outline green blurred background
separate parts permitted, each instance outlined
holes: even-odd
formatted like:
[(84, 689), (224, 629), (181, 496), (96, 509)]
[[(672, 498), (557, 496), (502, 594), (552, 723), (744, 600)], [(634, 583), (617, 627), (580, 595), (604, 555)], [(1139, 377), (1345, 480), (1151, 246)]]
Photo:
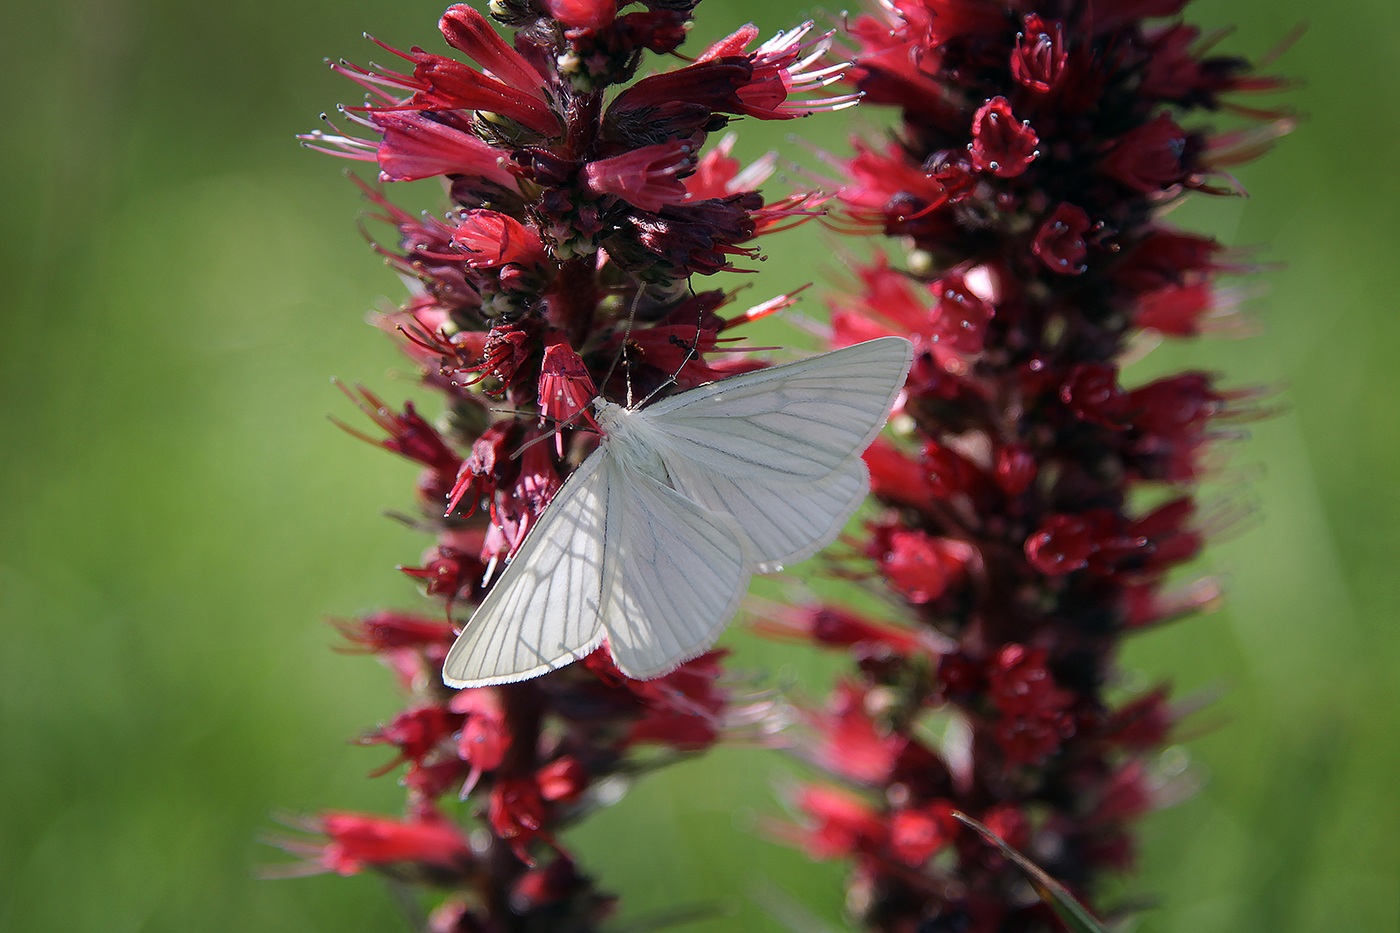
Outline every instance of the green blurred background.
[[(366, 309), (403, 293), (355, 231), (361, 205), (339, 162), (298, 149), (291, 138), (356, 89), (323, 68), (322, 56), (371, 57), (362, 29), (397, 45), (437, 46), (434, 1), (193, 4), (161, 0), (13, 4), (0, 42), (8, 103), (0, 162), (5, 222), (0, 277), (7, 308), (0, 395), (0, 931), (395, 931), (403, 924), (374, 877), (259, 880), (282, 855), (260, 842), (285, 817), (330, 807), (396, 811), (402, 798), (392, 778), (365, 778), (388, 754), (351, 747), (346, 740), (400, 708), (388, 675), (368, 659), (335, 653), (326, 619), (384, 605), (415, 606), (416, 594), (392, 565), (414, 560), (425, 542), (381, 514), (411, 507), (413, 468), (337, 432), (324, 415), (354, 416), (327, 379), (362, 380), (397, 402), (413, 382), (384, 338), (363, 323)], [(1228, 609), (1136, 640), (1127, 659), (1139, 683), (1170, 677), (1185, 696), (1215, 698), (1177, 759), (1201, 791), (1146, 823), (1139, 890), (1158, 899), (1145, 929), (1207, 931), (1400, 930), (1399, 631), (1394, 576), (1400, 497), (1397, 344), (1400, 5), (1391, 0), (1254, 3), (1202, 0), (1189, 9), (1204, 26), (1240, 25), (1224, 48), (1257, 57), (1305, 18), (1311, 29), (1275, 68), (1301, 80), (1288, 98), (1308, 116), (1296, 135), (1240, 175), (1253, 197), (1195, 205), (1177, 216), (1282, 267), (1243, 283), (1265, 331), (1248, 342), (1210, 341), (1155, 353), (1140, 373), (1184, 365), (1222, 369), (1234, 383), (1277, 387), (1282, 411), (1235, 445), (1211, 501), (1247, 507), (1250, 516), (1206, 561), (1232, 583)], [(729, 748), (649, 779), (568, 841), (633, 917), (693, 901), (724, 904), (731, 913), (694, 930), (778, 930), (785, 902), (841, 929), (841, 871), (766, 841), (760, 830), (792, 768), (780, 754)], [(812, 230), (772, 240), (754, 300), (826, 275), (803, 260), (831, 250)], [(710, 39), (757, 15), (766, 35), (800, 17), (804, 3), (705, 0), (697, 38)], [(746, 668), (805, 683), (830, 668), (803, 653), (730, 635)], [(782, 146), (794, 126), (739, 125), (747, 154)], [(838, 146), (849, 121), (820, 115), (799, 128), (822, 144)]]

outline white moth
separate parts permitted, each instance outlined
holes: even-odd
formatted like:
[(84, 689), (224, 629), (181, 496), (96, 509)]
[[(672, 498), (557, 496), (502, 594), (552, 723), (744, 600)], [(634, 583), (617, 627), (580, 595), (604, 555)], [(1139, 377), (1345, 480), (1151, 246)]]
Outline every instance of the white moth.
[(445, 661), (442, 680), (451, 687), (477, 687), (529, 679), (585, 657), (606, 640), (618, 669), (633, 679), (655, 678), (709, 649), (737, 610), (753, 573), (770, 573), (810, 556), (834, 540), (869, 491), (869, 476), (861, 456), (885, 422), (912, 364), (912, 344), (901, 337), (886, 337), (703, 385), (634, 410), (598, 398), (592, 403), (603, 434), (598, 448), (570, 475), (453, 645)]

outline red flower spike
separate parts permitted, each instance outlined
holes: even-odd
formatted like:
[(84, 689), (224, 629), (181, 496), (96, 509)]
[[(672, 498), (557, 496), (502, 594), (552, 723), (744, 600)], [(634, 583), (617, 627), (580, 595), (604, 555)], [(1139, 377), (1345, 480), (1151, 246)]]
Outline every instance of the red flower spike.
[[(1165, 741), (1171, 715), (1155, 696), (1115, 711), (1106, 696), (1123, 634), (1213, 604), (1220, 594), (1214, 580), (1163, 593), (1162, 579), (1201, 548), (1202, 525), (1185, 495), (1137, 516), (1127, 505), (1197, 479), (1219, 419), (1245, 414), (1203, 374), (1183, 373), (1129, 391), (1118, 375), (1141, 330), (1187, 337), (1235, 320), (1240, 294), (1215, 283), (1218, 273), (1250, 271), (1209, 239), (1163, 226), (1162, 210), (1185, 192), (1227, 193), (1239, 186), (1205, 187), (1211, 173), (1261, 152), (1291, 125), (1286, 111), (1242, 107), (1222, 95), (1279, 86), (1274, 78), (1251, 76), (1243, 60), (1210, 56), (1195, 27), (1142, 20), (1176, 16), (1184, 0), (1062, 6), (1050, 14), (972, 0), (888, 0), (852, 23), (852, 84), (872, 103), (897, 105), (903, 123), (886, 145), (854, 141), (855, 156), (833, 174), (843, 210), (830, 221), (837, 230), (901, 237), (859, 274), (861, 289), (832, 302), (831, 342), (840, 345), (887, 333), (910, 336), (920, 351), (900, 402), (901, 444), (877, 444), (866, 456), (883, 513), (867, 525), (863, 549), (932, 653), (873, 649), (839, 626), (829, 640), (847, 642), (852, 666), (831, 713), (806, 713), (827, 735), (813, 740), (836, 777), (871, 784), (871, 800), (807, 795), (822, 821), (788, 837), (811, 852), (851, 859), (848, 904), (862, 929), (940, 928), (1019, 933), (1054, 924), (1047, 907), (1025, 905), (1020, 870), (980, 841), (960, 835), (949, 853), (933, 813), (943, 804), (974, 815), (1022, 851), (1052, 853), (1053, 872), (1075, 879), (1076, 895), (1092, 899), (1106, 875), (1132, 858), (1131, 826), (1148, 799), (1131, 776)], [(832, 753), (872, 734), (847, 698), (858, 694), (876, 737), (908, 740), (889, 774), (879, 749), (857, 757)], [(780, 632), (822, 639), (809, 612), (768, 614)], [(1198, 128), (1221, 109), (1249, 124), (1220, 134)], [(937, 752), (917, 740), (929, 723), (949, 724)], [(953, 575), (942, 559), (953, 546)]]
[(971, 134), (973, 139), (968, 148), (975, 169), (1003, 178), (1020, 176), (1038, 156), (1039, 138), (1027, 121), (1017, 121), (1005, 97), (996, 97), (987, 101), (974, 115)]

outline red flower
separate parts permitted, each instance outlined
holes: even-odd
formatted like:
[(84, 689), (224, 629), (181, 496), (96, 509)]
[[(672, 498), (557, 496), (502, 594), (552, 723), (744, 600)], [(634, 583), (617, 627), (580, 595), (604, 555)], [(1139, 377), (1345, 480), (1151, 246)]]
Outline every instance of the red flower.
[(554, 844), (552, 837), (544, 828), (548, 819), (548, 812), (538, 786), (533, 779), (507, 778), (498, 781), (491, 790), (488, 821), (496, 836), (506, 841), (518, 859), (526, 865), (533, 866), (536, 862), (529, 852), (530, 845), (538, 839)]
[(633, 150), (616, 157), (589, 162), (583, 172), (583, 182), (588, 189), (599, 195), (612, 194), (648, 211), (658, 211), (669, 204), (677, 204), (686, 199), (687, 191), (680, 178), (694, 170), (695, 163), (692, 146), (687, 140), (663, 143)]
[(878, 784), (888, 779), (907, 741), (904, 737), (881, 730), (866, 712), (867, 693), (855, 684), (846, 682), (838, 685), (829, 702), (829, 710), (823, 714), (808, 714), (808, 722), (814, 731), (814, 757), (819, 764), (833, 772), (860, 783)]
[(1039, 138), (1026, 120), (1017, 122), (1005, 97), (995, 97), (985, 103), (974, 115), (972, 126), (972, 142), (969, 149), (975, 169), (1005, 178), (1021, 175), (1038, 155)]
[(544, 101), (546, 80), (528, 61), (500, 37), (487, 19), (467, 4), (454, 4), (447, 9), (439, 23), (440, 31), (449, 45), (476, 61), (492, 75), (510, 87)]
[(320, 829), (330, 839), (320, 854), (320, 863), (327, 869), (343, 875), (354, 874), (368, 867), (414, 862), (463, 872), (470, 867), (474, 857), (468, 841), (453, 824), (437, 816), (422, 817), (401, 821), (350, 812), (331, 812), (320, 818)]
[(378, 611), (361, 618), (355, 623), (347, 623), (338, 626), (348, 640), (368, 651), (381, 652), (407, 648), (420, 648), (431, 646), (447, 647), (455, 636), (451, 625), (439, 619), (424, 618), (412, 614), (389, 611)]
[(376, 152), (382, 181), (410, 181), (441, 175), (465, 175), (507, 187), (514, 181), (502, 164), (502, 154), (475, 136), (423, 114), (395, 111), (373, 111), (368, 120), (383, 136)]
[(543, 263), (546, 258), (542, 242), (533, 229), (498, 211), (477, 209), (464, 211), (457, 217), (458, 223), (452, 235), (452, 243), (470, 254), (465, 264), (472, 269), (491, 268), (511, 263), (533, 266)]
[(457, 756), (471, 768), (462, 789), (463, 795), (470, 793), (484, 772), (496, 770), (502, 763), (512, 741), (497, 692), (490, 688), (461, 690), (449, 703), (452, 711), (465, 717), (462, 723), (457, 745)]
[(987, 679), (991, 699), (1000, 714), (995, 735), (1011, 764), (1036, 765), (1058, 749), (1062, 741), (1074, 733), (1074, 721), (1067, 711), (1073, 699), (1072, 694), (1057, 687), (1046, 666), (1046, 652), (1042, 649), (1027, 649), (1021, 645), (1008, 645), (1000, 651)]
[(421, 765), (426, 757), (437, 749), (459, 726), (461, 719), (443, 706), (427, 705), (412, 708), (398, 715), (391, 723), (372, 732), (362, 739), (363, 744), (391, 744), (399, 749), (400, 757), (382, 768), (380, 773), (387, 772), (400, 763), (407, 762)]
[(935, 538), (924, 533), (912, 531), (895, 531), (888, 536), (887, 548), (880, 557), (882, 572), (893, 588), (913, 603), (920, 604), (936, 600), (951, 586), (960, 581), (974, 551), (966, 544), (955, 540)]
[(940, 801), (927, 807), (912, 809), (898, 809), (890, 816), (890, 849), (895, 858), (914, 869), (921, 866), (952, 841), (959, 829), (960, 824), (952, 815), (953, 807)]
[(1024, 20), (1024, 29), (1017, 37), (1016, 45), (1011, 62), (1011, 74), (1018, 83), (1040, 93), (1047, 93), (1058, 85), (1066, 69), (1068, 54), (1065, 48), (1062, 24), (1056, 21), (1047, 22), (1039, 14), (1027, 14)]
[(573, 28), (598, 29), (610, 24), (616, 16), (617, 10), (615, 0), (543, 0), (549, 13), (565, 25)]
[(815, 858), (827, 858), (850, 855), (859, 852), (872, 852), (882, 847), (889, 831), (884, 819), (869, 805), (852, 796), (819, 786), (809, 786), (801, 789), (796, 802), (797, 807), (811, 819), (811, 824), (800, 836), (801, 845)]
[(765, 635), (806, 639), (824, 647), (857, 648), (864, 652), (885, 651), (905, 655), (927, 650), (916, 634), (894, 626), (876, 622), (849, 611), (828, 607), (793, 607), (773, 605), (754, 623), (754, 630)]

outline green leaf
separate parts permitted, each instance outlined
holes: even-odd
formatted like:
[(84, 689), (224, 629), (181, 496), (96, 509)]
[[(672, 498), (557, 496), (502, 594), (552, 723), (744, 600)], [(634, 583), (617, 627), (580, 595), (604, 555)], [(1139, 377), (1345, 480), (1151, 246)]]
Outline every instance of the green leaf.
[(983, 824), (961, 812), (954, 811), (952, 816), (974, 830), (1026, 873), (1040, 898), (1053, 909), (1056, 915), (1071, 933), (1109, 933), (1106, 927), (1093, 917), (1091, 913), (1063, 886), (1037, 865), (1008, 844)]

